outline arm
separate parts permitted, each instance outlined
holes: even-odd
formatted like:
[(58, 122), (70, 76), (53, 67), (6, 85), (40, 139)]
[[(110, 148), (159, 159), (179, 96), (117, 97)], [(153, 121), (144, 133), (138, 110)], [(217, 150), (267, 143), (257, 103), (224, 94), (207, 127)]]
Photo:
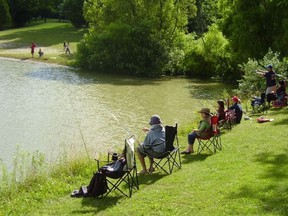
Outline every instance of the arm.
[(150, 130), (150, 129), (145, 127), (141, 129), (143, 130), (141, 131), (145, 132), (149, 132)]
[(194, 129), (193, 132), (200, 132), (206, 129), (205, 125), (206, 124), (202, 121), (198, 129)]
[(264, 74), (267, 72), (265, 71), (259, 70), (255, 70), (257, 74), (264, 76)]

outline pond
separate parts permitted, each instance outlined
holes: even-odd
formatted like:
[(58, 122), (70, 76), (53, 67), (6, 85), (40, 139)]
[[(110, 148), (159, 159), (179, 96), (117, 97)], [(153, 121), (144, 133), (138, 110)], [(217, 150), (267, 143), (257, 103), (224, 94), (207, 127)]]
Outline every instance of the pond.
[(81, 155), (93, 158), (99, 154), (108, 150), (124, 146), (124, 139), (132, 134), (139, 140), (143, 140), (144, 135), (141, 129), (147, 127), (151, 115), (159, 114), (164, 124), (173, 125), (177, 122), (180, 126), (191, 122), (196, 115), (196, 111), (200, 109), (203, 104), (215, 111), (216, 100), (220, 97), (224, 88), (229, 88), (229, 86), (216, 82), (207, 82), (182, 78), (171, 78), (151, 79), (135, 78), (113, 75), (90, 73), (67, 67), (48, 64), (16, 60), (0, 59), (0, 93), (1, 97), (0, 110), (1, 119), (0, 124), (0, 135), (1, 139), (0, 148), (0, 159), (8, 167), (12, 167), (13, 159), (19, 150), (30, 153), (37, 152), (43, 153), (48, 162), (53, 162), (62, 155), (73, 157)]

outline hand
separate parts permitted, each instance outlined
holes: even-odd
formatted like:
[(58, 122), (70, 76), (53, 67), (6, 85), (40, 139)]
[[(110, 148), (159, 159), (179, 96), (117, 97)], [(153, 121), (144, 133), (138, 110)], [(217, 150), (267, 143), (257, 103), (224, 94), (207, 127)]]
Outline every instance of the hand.
[(142, 128), (143, 133), (144, 132), (147, 132), (151, 130), (148, 128), (144, 128), (146, 127)]

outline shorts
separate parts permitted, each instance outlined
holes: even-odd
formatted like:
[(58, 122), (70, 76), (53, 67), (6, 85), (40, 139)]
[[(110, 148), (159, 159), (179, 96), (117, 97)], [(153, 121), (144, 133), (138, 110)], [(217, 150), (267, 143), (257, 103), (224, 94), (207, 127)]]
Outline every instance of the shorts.
[(272, 87), (267, 87), (265, 95), (266, 93), (266, 95), (273, 92), (275, 93), (276, 91), (276, 86), (270, 86)]
[(156, 152), (151, 148), (144, 148), (143, 144), (142, 146), (141, 144), (137, 149), (138, 152), (145, 157), (146, 156), (148, 155), (152, 158), (156, 158), (162, 154), (164, 153), (160, 153)]

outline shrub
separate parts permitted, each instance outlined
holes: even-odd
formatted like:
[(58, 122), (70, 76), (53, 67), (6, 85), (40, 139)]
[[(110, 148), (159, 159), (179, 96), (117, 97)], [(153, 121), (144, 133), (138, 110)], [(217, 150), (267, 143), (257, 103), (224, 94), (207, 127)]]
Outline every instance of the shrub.
[(241, 93), (242, 94), (248, 96), (254, 95), (258, 95), (262, 92), (264, 92), (266, 88), (264, 79), (259, 78), (259, 74), (258, 76), (255, 71), (256, 69), (267, 70), (265, 69), (268, 64), (272, 64), (275, 71), (278, 76), (278, 80), (281, 80), (283, 75), (284, 77), (287, 73), (287, 67), (285, 61), (280, 61), (278, 52), (273, 52), (270, 48), (267, 53), (263, 58), (263, 59), (258, 60), (254, 59), (249, 59), (246, 63), (239, 65), (241, 70), (244, 72), (243, 77), (239, 82), (239, 89)]

